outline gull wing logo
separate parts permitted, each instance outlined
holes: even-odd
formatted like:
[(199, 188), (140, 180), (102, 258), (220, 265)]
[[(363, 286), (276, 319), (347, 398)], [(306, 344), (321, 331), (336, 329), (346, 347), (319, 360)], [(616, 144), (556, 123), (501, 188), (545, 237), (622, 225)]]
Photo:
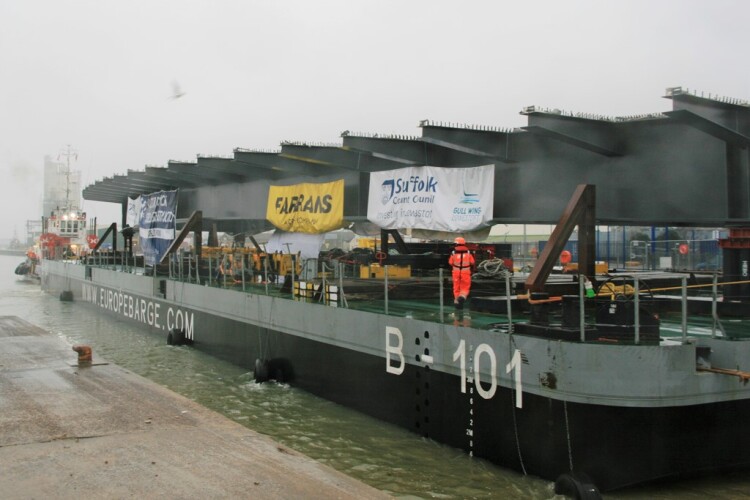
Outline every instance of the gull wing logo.
[(394, 179), (390, 179), (383, 182), (381, 186), (382, 193), (381, 201), (383, 205), (386, 205), (390, 200), (393, 197), (395, 184)]
[[(472, 188), (467, 188), (467, 184), (470, 186), (477, 186), (477, 179), (472, 178), (474, 172), (470, 171), (464, 171), (462, 175), (462, 195), (460, 199), (460, 203), (465, 204), (472, 204), (480, 202), (480, 193), (469, 192), (475, 190)], [(467, 183), (467, 177), (469, 178)]]

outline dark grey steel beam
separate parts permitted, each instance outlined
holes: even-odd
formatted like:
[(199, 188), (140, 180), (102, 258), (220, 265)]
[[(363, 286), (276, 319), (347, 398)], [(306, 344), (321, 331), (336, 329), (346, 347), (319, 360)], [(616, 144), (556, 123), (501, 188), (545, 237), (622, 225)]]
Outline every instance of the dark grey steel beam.
[(136, 188), (121, 181), (117, 181), (112, 178), (108, 178), (99, 181), (83, 190), (83, 198), (87, 200), (98, 201), (116, 202), (120, 203), (124, 199), (128, 197), (138, 196), (140, 188)]
[(281, 173), (295, 175), (314, 175), (324, 173), (322, 168), (303, 162), (280, 157), (278, 153), (273, 153), (250, 151), (239, 149), (235, 149), (234, 154), (235, 159), (238, 163), (256, 167), (263, 168)]
[(127, 199), (127, 194), (121, 191), (114, 193), (107, 193), (103, 192), (93, 191), (88, 188), (83, 190), (83, 197), (85, 200), (102, 202), (117, 203), (121, 203)]
[(665, 113), (669, 118), (678, 122), (684, 123), (705, 133), (721, 140), (729, 144), (743, 148), (750, 146), (750, 137), (737, 132), (731, 129), (709, 120), (693, 112), (686, 110), (676, 110)]
[(424, 138), (395, 138), (391, 136), (377, 137), (352, 136), (344, 136), (344, 148), (359, 151), (368, 151), (374, 156), (386, 159), (399, 164), (398, 169), (407, 166), (417, 166), (428, 165), (450, 167), (458, 167), (475, 166), (502, 161), (494, 158), (489, 158), (484, 153), (472, 154), (461, 150), (461, 146)]
[(620, 145), (621, 141), (616, 124), (608, 121), (575, 117), (576, 116), (559, 115), (551, 113), (524, 111), (528, 118), (528, 125), (522, 129), (538, 135), (560, 141), (585, 150), (609, 157), (621, 156)]
[[(128, 176), (115, 176), (112, 181), (112, 183), (136, 188), (156, 190), (163, 189), (166, 184), (163, 179), (147, 175), (146, 172), (133, 170), (128, 170)], [(169, 183), (168, 186), (173, 187)]]
[(117, 175), (113, 176), (111, 183), (115, 185), (122, 185), (128, 187), (151, 189), (160, 189), (164, 184), (163, 182), (156, 180), (145, 178), (145, 172), (141, 172), (132, 170), (128, 170), (127, 176)]
[(494, 129), (489, 127), (453, 126), (448, 126), (431, 124), (427, 119), (420, 123), (423, 141), (467, 155), (471, 155), (481, 162), (494, 162), (509, 163), (513, 161), (510, 154), (511, 135), (519, 132), (513, 132), (509, 130)]
[(120, 194), (124, 192), (122, 186), (118, 186), (111, 184), (95, 184), (91, 185), (84, 189), (84, 192), (95, 192), (103, 194)]
[(219, 174), (223, 174), (225, 179), (231, 182), (241, 182), (251, 180), (258, 177), (261, 172), (267, 173), (268, 170), (247, 168), (249, 166), (236, 162), (234, 158), (212, 157), (207, 157), (199, 156), (197, 166), (203, 170), (210, 170)]
[[(195, 183), (195, 186), (206, 185), (215, 185), (230, 182), (225, 175), (219, 172), (204, 168), (198, 168), (195, 164), (173, 163), (168, 163), (167, 172), (171, 175), (175, 175), (184, 179)], [(193, 186), (184, 186), (187, 187), (195, 187)]]
[(353, 151), (337, 146), (313, 146), (285, 143), (280, 154), (283, 158), (288, 158), (313, 164), (365, 172), (369, 172), (377, 170), (389, 170), (403, 167), (403, 164), (388, 159), (375, 157), (367, 152)]
[(170, 185), (174, 188), (195, 187), (202, 185), (208, 180), (198, 175), (193, 175), (183, 172), (171, 171), (164, 167), (152, 167), (146, 166), (144, 172), (140, 173), (136, 173), (144, 176), (144, 178), (156, 181), (160, 181)]
[[(595, 185), (600, 204), (597, 208), (598, 224), (713, 226), (750, 226), (750, 103), (677, 96), (674, 112), (620, 118), (526, 110), (529, 131), (438, 125), (428, 122), (421, 123), (423, 138), (402, 138), (393, 136), (365, 137), (343, 133), (341, 148), (285, 143), (283, 154), (235, 149), (234, 159), (209, 158), (167, 169), (182, 175), (166, 177), (134, 172), (95, 183), (84, 190), (84, 199), (113, 202), (162, 189), (187, 186), (180, 198), (183, 210), (204, 210), (204, 217), (232, 227), (259, 227), (265, 214), (268, 189), (276, 180), (304, 182), (309, 178), (329, 179), (334, 176), (345, 179), (345, 217), (358, 221), (366, 216), (370, 172), (410, 165), (466, 167), (491, 163), (495, 165), (494, 222), (555, 224), (568, 199), (567, 195), (582, 183)], [(192, 178), (193, 170), (207, 173)]]
[(416, 166), (425, 165), (424, 161), (427, 155), (425, 150), (427, 145), (419, 139), (399, 139), (387, 137), (382, 138), (378, 137), (370, 137), (351, 135), (347, 132), (342, 134), (343, 140), (343, 149), (360, 153), (366, 153), (377, 159), (382, 159), (397, 165), (395, 168), (402, 168), (408, 166)]
[(168, 165), (167, 169), (170, 165), (176, 165), (195, 168), (199, 164), (196, 162), (190, 162), (175, 160), (170, 160), (168, 161)]
[(543, 127), (535, 126), (528, 126), (523, 128), (531, 133), (544, 137), (560, 141), (567, 144), (586, 150), (605, 156), (619, 156), (620, 154), (613, 151), (601, 148), (595, 145), (575, 138)]

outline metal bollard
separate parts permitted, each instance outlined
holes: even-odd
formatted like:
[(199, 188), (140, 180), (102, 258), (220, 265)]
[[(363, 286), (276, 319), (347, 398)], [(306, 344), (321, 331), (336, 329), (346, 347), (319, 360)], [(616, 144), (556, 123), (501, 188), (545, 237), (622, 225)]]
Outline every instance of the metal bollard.
[(91, 366), (92, 362), (92, 347), (85, 345), (76, 345), (71, 348), (78, 353), (78, 366)]

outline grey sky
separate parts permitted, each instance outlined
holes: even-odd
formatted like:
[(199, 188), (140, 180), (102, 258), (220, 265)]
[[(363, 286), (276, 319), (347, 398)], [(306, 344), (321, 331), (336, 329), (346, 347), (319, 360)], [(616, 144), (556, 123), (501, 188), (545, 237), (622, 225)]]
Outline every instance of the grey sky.
[[(69, 143), (80, 153), (75, 168), (82, 171), (84, 184), (146, 165), (165, 165), (169, 159), (193, 160), (197, 154), (231, 155), (233, 147), (275, 149), (282, 140), (335, 143), (343, 130), (419, 135), (419, 119), (512, 127), (526, 125), (519, 112), (526, 104), (608, 115), (628, 115), (668, 110), (671, 102), (661, 98), (667, 86), (680, 86), (743, 99), (750, 99), (750, 69), (743, 57), (749, 44), (746, 29), (750, 3), (742, 0), (559, 1), (314, 1), (0, 0), (0, 159), (5, 173), (0, 200), (0, 239), (23, 235), (25, 220), (40, 218), (43, 155), (55, 155)], [(87, 202), (84, 207), (104, 224), (118, 216), (116, 205)], [(186, 94), (178, 100), (170, 99), (174, 80)]]

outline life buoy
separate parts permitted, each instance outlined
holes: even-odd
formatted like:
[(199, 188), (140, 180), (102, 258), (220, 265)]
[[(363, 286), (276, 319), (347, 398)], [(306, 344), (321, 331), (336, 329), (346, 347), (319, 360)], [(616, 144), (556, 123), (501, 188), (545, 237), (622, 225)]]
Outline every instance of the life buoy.
[(380, 251), (375, 254), (375, 258), (379, 263), (381, 266), (383, 262), (387, 257), (387, 256), (384, 252)]
[(90, 234), (86, 236), (86, 240), (88, 245), (90, 249), (94, 249), (99, 241), (98, 237), (94, 234)]

